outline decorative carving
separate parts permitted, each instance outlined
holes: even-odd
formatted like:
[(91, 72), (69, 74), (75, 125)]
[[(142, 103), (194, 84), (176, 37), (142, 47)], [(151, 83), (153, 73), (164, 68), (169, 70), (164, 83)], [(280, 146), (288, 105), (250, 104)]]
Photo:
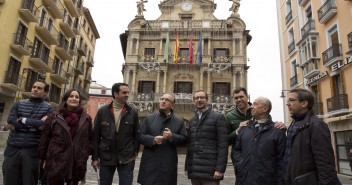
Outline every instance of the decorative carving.
[(222, 114), (224, 114), (230, 110), (231, 110), (233, 105), (232, 104), (222, 103), (213, 103), (211, 104), (212, 110), (213, 110)]
[(140, 67), (144, 68), (142, 69), (149, 71), (147, 72), (154, 71), (158, 71), (160, 68), (160, 63), (158, 62), (142, 62), (138, 63)]
[(144, 8), (144, 3), (149, 2), (146, 0), (141, 0), (135, 3), (137, 3), (137, 16), (143, 16), (143, 12), (147, 10), (145, 9)]
[(153, 103), (152, 101), (131, 101), (133, 102), (129, 102), (132, 106), (136, 108), (138, 112), (149, 112), (149, 113), (153, 112), (154, 108)]
[(209, 64), (209, 67), (208, 72), (215, 72), (220, 73), (220, 72), (225, 70), (231, 67), (231, 63), (213, 63)]

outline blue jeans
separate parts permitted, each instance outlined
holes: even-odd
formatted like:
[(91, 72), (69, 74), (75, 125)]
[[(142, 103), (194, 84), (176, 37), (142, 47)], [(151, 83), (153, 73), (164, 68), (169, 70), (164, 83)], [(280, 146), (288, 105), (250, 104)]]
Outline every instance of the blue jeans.
[(133, 172), (135, 164), (135, 160), (132, 161), (126, 164), (119, 164), (115, 166), (113, 165), (100, 165), (99, 171), (100, 177), (100, 185), (111, 185), (113, 180), (114, 173), (116, 168), (119, 176), (119, 185), (132, 185), (133, 179)]

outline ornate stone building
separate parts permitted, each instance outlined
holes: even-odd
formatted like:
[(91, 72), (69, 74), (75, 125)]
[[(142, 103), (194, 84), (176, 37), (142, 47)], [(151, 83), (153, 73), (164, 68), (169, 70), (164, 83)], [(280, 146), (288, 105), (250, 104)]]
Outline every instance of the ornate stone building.
[[(211, 0), (164, 0), (158, 5), (162, 15), (157, 20), (146, 20), (143, 15), (145, 1), (140, 1), (137, 6), (138, 10), (136, 16), (130, 23), (126, 32), (120, 35), (125, 62), (122, 70), (125, 83), (130, 85), (130, 102), (136, 106), (140, 113), (141, 117), (158, 110), (158, 100), (162, 93), (173, 93), (177, 98), (175, 110), (177, 114), (187, 120), (193, 117), (192, 93), (201, 89), (207, 92), (212, 109), (223, 112), (232, 106), (232, 92), (235, 87), (240, 86), (247, 87), (247, 52), (246, 48), (251, 39), (245, 24), (238, 14), (239, 3), (235, 0), (233, 6), (229, 7), (232, 12), (228, 18), (224, 20), (217, 19), (213, 14), (217, 5)], [(179, 47), (178, 55), (175, 56), (176, 41)]]

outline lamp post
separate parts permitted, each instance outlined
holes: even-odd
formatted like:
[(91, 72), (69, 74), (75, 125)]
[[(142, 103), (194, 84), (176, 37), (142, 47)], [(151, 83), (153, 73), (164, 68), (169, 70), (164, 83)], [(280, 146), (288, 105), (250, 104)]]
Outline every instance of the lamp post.
[(283, 100), (283, 104), (284, 118), (284, 122), (287, 123), (288, 121), (289, 116), (288, 114), (288, 110), (285, 102), (285, 98), (286, 96), (284, 92), (288, 92), (291, 90), (282, 90), (281, 93), (280, 99), (281, 97)]

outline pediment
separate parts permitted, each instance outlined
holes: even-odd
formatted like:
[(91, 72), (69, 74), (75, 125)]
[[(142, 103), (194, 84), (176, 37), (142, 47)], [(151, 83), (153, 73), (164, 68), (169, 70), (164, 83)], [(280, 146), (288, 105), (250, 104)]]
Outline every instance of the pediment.
[(183, 2), (186, 2), (187, 1), (195, 3), (200, 4), (203, 6), (213, 6), (214, 4), (214, 2), (210, 0), (165, 0), (159, 4), (159, 8), (162, 9), (164, 7), (168, 7), (172, 6), (171, 7)]

